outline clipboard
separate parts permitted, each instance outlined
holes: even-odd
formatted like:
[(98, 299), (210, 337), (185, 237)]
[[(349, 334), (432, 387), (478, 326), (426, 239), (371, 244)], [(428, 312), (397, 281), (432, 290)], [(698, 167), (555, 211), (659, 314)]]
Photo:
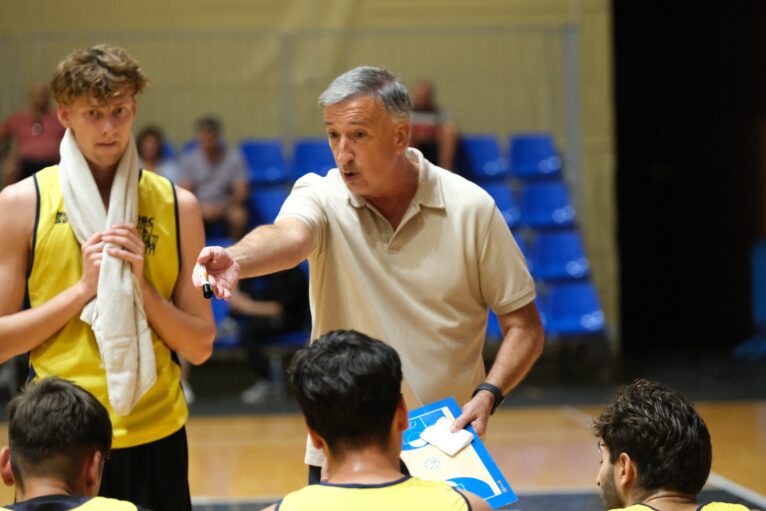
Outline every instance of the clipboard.
[(431, 480), (443, 480), (457, 489), (469, 491), (486, 500), (493, 509), (515, 502), (518, 498), (488, 452), (473, 428), (469, 424), (467, 428), (475, 437), (471, 443), (453, 457), (449, 456), (419, 437), (420, 433), (428, 427), (436, 423), (439, 418), (444, 417), (452, 421), (462, 412), (453, 396), (425, 406), (409, 411), (409, 428), (404, 432), (401, 458), (406, 464), (411, 474), (422, 479)]

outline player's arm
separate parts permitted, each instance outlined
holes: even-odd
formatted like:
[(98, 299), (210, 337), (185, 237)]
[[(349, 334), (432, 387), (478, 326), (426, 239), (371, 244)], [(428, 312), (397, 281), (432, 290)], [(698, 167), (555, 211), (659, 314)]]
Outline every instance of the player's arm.
[[(206, 265), (211, 284), (217, 297), (230, 299), (232, 290), (236, 287), (239, 277), (254, 277), (292, 268), (308, 257), (314, 245), (315, 240), (312, 232), (304, 222), (295, 218), (285, 218), (277, 220), (273, 225), (259, 226), (234, 245), (226, 249), (219, 247), (205, 247), (200, 253), (197, 260)], [(194, 286), (200, 287), (201, 283), (195, 274)]]
[[(504, 396), (519, 384), (542, 352), (544, 338), (541, 321), (534, 300), (519, 309), (498, 317), (504, 337), (494, 363), (485, 381), (499, 388)], [(485, 433), (490, 412), (495, 402), (492, 392), (481, 390), (463, 408), (463, 413), (455, 422), (452, 430), (458, 430), (471, 423), (481, 437)]]
[(30, 351), (50, 337), (71, 319), (80, 313), (82, 309), (96, 294), (99, 270), (103, 245), (98, 232), (82, 246), (83, 260), (83, 278), (74, 285), (39, 306), (21, 311), (23, 305), (37, 200), (33, 180), (27, 179), (19, 183), (5, 188), (0, 194), (0, 230), (3, 234), (3, 247), (0, 251), (0, 281), (3, 287), (0, 297), (0, 361), (5, 361), (16, 355)]
[(181, 267), (172, 297), (172, 302), (167, 301), (150, 285), (144, 280), (142, 286), (147, 316), (151, 325), (166, 344), (193, 364), (201, 364), (211, 355), (215, 333), (215, 325), (210, 304), (192, 284), (187, 276), (191, 274), (196, 263), (196, 255), (204, 244), (204, 231), (199, 203), (190, 192), (176, 188), (178, 204), (178, 228), (180, 232)]
[(275, 511), (276, 509), (276, 504), (273, 504), (267, 507), (261, 509), (263, 510), (260, 511)]
[(489, 511), (492, 509), (489, 505), (485, 500), (470, 492), (462, 490), (458, 490), (468, 501), (470, 505), (472, 511)]

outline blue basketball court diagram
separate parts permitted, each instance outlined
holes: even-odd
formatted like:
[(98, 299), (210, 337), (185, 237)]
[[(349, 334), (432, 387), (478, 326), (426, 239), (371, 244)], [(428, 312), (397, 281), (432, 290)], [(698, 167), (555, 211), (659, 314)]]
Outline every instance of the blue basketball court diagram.
[(452, 422), (460, 413), (460, 408), (453, 397), (445, 399), (409, 412), (409, 427), (403, 436), (402, 458), (412, 474), (423, 479), (446, 481), (457, 489), (469, 491), (483, 498), (495, 509), (517, 501), (517, 497), (471, 426), (466, 427), (474, 436), (474, 440), (465, 448), (451, 457), (418, 436), (428, 427), (436, 423), (440, 418), (445, 417)]

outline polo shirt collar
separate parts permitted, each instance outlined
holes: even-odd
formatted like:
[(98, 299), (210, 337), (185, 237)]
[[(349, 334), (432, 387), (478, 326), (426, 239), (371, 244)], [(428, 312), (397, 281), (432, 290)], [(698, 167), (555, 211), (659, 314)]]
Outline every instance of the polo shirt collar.
[[(443, 193), (439, 176), (434, 165), (424, 158), (421, 152), (414, 148), (407, 148), (407, 157), (419, 163), (418, 189), (411, 203), (431, 208), (438, 209), (445, 209)], [(349, 203), (356, 208), (367, 206), (367, 200), (361, 196), (352, 192), (346, 187)], [(339, 173), (339, 179), (343, 182)]]

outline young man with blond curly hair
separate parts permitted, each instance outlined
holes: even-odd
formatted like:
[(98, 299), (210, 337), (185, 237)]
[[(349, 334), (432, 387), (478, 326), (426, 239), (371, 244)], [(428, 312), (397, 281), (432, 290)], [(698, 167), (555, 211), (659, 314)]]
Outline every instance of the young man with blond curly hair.
[(101, 495), (128, 500), (156, 511), (191, 509), (188, 481), (188, 460), (185, 424), (189, 412), (179, 382), (178, 354), (198, 365), (210, 356), (215, 330), (210, 307), (188, 280), (204, 240), (200, 208), (196, 199), (161, 176), (139, 170), (132, 128), (137, 109), (136, 97), (148, 83), (138, 63), (120, 47), (103, 44), (70, 53), (56, 68), (51, 83), (59, 119), (67, 130), (61, 145), (61, 161), (0, 192), (0, 231), (4, 233), (4, 249), (0, 254), (0, 276), (6, 287), (0, 298), (0, 358), (4, 360), (29, 351), (32, 379), (56, 376), (73, 381), (94, 395), (108, 409), (114, 432), (113, 451), (105, 466)]

